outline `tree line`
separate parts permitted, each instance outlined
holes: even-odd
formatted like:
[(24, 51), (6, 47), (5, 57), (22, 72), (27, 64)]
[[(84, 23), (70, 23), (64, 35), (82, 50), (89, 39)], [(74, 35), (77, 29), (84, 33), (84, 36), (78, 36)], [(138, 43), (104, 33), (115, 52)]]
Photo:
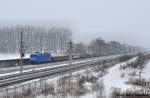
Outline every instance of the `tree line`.
[[(66, 55), (69, 48), (68, 44), (71, 39), (73, 33), (70, 29), (63, 27), (52, 27), (48, 29), (48, 28), (32, 26), (26, 25), (27, 26), (20, 25), (19, 26), (7, 27), (1, 27), (0, 30), (0, 53), (19, 53), (20, 49), (20, 34), (22, 31), (23, 35), (23, 41), (24, 45), (25, 53), (32, 53), (37, 51), (41, 52), (45, 51), (49, 51), (53, 54), (62, 55)], [(127, 45), (126, 44), (122, 44), (116, 41), (111, 41), (107, 42), (101, 38), (97, 38), (95, 39), (94, 39), (87, 45), (81, 42), (79, 43), (73, 43), (73, 53), (77, 55), (83, 56), (84, 55), (90, 54), (98, 56), (114, 54), (128, 53), (132, 52), (136, 52), (141, 50), (141, 48)]]
[(86, 45), (82, 43), (78, 43), (74, 46), (76, 47), (75, 49), (75, 53), (80, 55), (84, 55), (88, 53), (89, 54), (96, 56), (112, 55), (119, 54), (123, 54), (134, 53), (141, 52), (144, 50), (140, 47), (134, 46), (123, 44), (119, 43), (121, 42), (113, 41), (108, 41), (108, 42), (99, 37), (94, 39), (87, 45)]

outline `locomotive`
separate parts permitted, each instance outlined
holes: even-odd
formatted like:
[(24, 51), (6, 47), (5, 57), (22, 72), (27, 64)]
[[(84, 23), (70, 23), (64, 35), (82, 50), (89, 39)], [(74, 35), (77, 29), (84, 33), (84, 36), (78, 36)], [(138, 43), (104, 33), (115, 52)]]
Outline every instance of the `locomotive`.
[(41, 53), (37, 52), (35, 53), (30, 55), (30, 63), (38, 63), (51, 62), (52, 61), (52, 57), (51, 53), (45, 52), (46, 53)]

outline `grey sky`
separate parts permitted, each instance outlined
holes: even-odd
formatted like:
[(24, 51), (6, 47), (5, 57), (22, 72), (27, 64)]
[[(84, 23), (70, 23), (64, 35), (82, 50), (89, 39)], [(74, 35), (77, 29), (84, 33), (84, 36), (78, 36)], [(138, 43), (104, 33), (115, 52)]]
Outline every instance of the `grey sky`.
[(6, 25), (29, 24), (33, 24), (45, 26), (58, 25), (62, 25), (66, 26), (70, 28), (74, 31), (74, 40), (79, 42), (80, 41), (88, 42), (92, 39), (96, 37), (102, 37), (107, 40), (115, 40), (120, 41), (123, 43), (127, 43), (133, 45), (138, 45), (150, 48), (149, 41), (150, 43), (150, 12), (149, 14), (150, 8), (150, 0), (0, 0), (0, 24), (1, 26)]

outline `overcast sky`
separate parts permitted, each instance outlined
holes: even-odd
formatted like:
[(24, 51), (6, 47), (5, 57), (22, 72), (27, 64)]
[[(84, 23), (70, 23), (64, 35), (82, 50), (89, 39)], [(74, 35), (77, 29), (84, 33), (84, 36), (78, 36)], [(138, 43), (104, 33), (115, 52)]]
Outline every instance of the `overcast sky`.
[(74, 34), (74, 40), (78, 42), (82, 41), (88, 43), (92, 39), (97, 37), (101, 37), (109, 41), (110, 40), (115, 40), (119, 41), (123, 43), (127, 43), (133, 45), (137, 45), (150, 48), (150, 43), (149, 45), (150, 39), (150, 0), (0, 0), (0, 26), (7, 25), (30, 24), (34, 24), (44, 26), (58, 25), (63, 26), (61, 25), (68, 27), (73, 30)]

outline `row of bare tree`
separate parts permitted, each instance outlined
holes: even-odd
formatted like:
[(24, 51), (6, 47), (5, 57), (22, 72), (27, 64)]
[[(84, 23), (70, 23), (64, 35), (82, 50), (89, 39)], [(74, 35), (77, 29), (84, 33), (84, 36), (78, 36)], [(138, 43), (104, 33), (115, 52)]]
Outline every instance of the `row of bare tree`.
[[(1, 27), (0, 30), (0, 53), (15, 53), (19, 52), (20, 48), (20, 44), (19, 46), (20, 40), (20, 32), (24, 33), (23, 34), (23, 39), (25, 51), (27, 53), (32, 53), (38, 51), (42, 52), (44, 49), (48, 49), (46, 50), (49, 51), (54, 54), (66, 55), (69, 46), (68, 45), (72, 35), (72, 31), (70, 29), (66, 28), (61, 28), (55, 27), (48, 29), (42, 27), (28, 26), (15, 26), (13, 27)], [(99, 56), (104, 55), (114, 54), (123, 53), (136, 52), (140, 50), (138, 47), (136, 47), (128, 46), (124, 44), (120, 44), (119, 42), (113, 41), (107, 42), (104, 40), (100, 38), (96, 38), (98, 39), (94, 39), (89, 45), (86, 45), (82, 43), (74, 43), (73, 46), (73, 52), (76, 54), (80, 55), (91, 54)]]
[(51, 51), (53, 53), (57, 53), (61, 54), (65, 53), (68, 47), (68, 41), (70, 40), (72, 33), (69, 29), (65, 28), (52, 28), (47, 30), (47, 29), (41, 27), (27, 26), (16, 26), (14, 27), (10, 27), (0, 28), (0, 53), (15, 53), (19, 52), (19, 50), (20, 44), (19, 46), (20, 40), (20, 32), (24, 33), (23, 34), (23, 40), (25, 48), (26, 53), (30, 53), (38, 51), (41, 52), (45, 49), (47, 49), (47, 51)]
[(107, 42), (101, 38), (95, 38), (97, 39), (93, 39), (89, 45), (85, 45), (82, 43), (75, 44), (75, 53), (80, 55), (91, 54), (95, 56), (102, 56), (107, 55), (122, 54), (135, 53), (143, 51), (142, 50), (142, 48), (133, 46), (125, 45), (127, 44), (122, 44), (116, 41), (111, 41)]

